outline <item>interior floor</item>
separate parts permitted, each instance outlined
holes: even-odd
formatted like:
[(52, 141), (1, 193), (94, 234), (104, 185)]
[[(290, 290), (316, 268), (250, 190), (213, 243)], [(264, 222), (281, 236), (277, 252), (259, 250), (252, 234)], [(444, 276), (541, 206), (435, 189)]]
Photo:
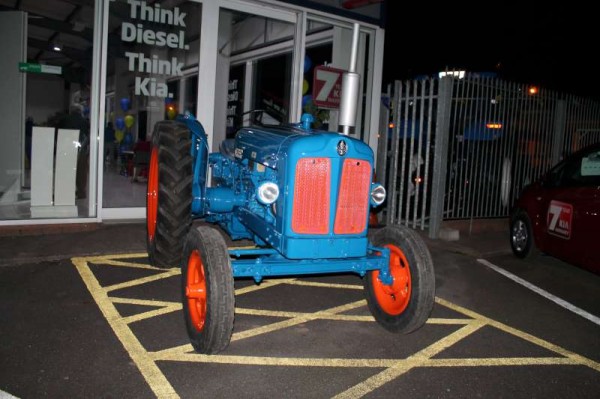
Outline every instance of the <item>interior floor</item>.
[[(103, 208), (118, 208), (145, 207), (146, 199), (146, 184), (147, 180), (143, 170), (138, 171), (140, 176), (134, 179), (132, 169), (123, 167), (123, 163), (115, 161), (110, 163), (105, 163), (103, 178)], [(30, 195), (28, 184), (24, 187), (15, 200), (3, 202), (0, 199), (0, 220), (15, 220), (32, 219)], [(76, 199), (77, 214), (74, 218), (95, 217), (95, 215), (89, 215), (88, 208), (89, 200), (86, 198)], [(66, 216), (61, 215), (56, 218), (63, 218)]]

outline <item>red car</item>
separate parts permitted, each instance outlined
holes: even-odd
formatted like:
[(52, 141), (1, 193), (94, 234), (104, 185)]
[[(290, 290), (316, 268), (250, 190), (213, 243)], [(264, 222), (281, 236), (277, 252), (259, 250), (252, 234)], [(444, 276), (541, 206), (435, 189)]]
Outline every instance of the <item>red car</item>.
[(600, 142), (587, 147), (573, 154), (558, 164), (535, 183), (525, 188), (512, 210), (510, 220), (510, 241), (513, 252), (519, 258), (531, 257), (540, 251), (575, 265), (600, 273)]

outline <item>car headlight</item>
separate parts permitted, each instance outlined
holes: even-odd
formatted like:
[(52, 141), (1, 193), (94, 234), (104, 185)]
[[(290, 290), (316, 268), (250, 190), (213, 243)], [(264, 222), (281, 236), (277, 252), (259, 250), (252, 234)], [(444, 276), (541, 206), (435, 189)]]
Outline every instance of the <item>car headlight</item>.
[(263, 183), (258, 187), (257, 192), (257, 198), (262, 204), (269, 205), (273, 203), (278, 199), (280, 191), (278, 186), (276, 183), (269, 181)]
[(386, 191), (384, 187), (380, 184), (378, 183), (373, 183), (371, 187), (372, 187), (371, 192), (371, 204), (375, 207), (380, 205), (385, 201), (386, 197)]

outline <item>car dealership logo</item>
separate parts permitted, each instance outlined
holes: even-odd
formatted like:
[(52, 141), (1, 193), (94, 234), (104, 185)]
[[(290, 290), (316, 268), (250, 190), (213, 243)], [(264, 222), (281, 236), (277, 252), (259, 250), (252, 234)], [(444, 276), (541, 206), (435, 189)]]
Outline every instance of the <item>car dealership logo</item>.
[(547, 216), (547, 227), (548, 233), (565, 239), (570, 239), (572, 228), (573, 205), (555, 200), (552, 200), (549, 206)]

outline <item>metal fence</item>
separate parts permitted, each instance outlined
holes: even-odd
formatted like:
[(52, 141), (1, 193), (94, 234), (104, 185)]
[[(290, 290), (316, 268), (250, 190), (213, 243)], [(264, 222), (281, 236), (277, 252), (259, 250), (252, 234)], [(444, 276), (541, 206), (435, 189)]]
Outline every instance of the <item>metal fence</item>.
[(600, 141), (600, 103), (587, 99), (532, 87), (495, 78), (472, 75), (460, 79), (452, 78), (398, 81), (388, 91), (386, 112), (382, 118), (382, 133), (379, 139), (377, 172), (380, 181), (384, 181), (388, 192), (388, 201), (384, 212), (386, 223), (403, 224), (423, 230), (428, 227), (432, 237), (436, 237), (442, 220), (506, 217), (523, 187), (539, 178), (563, 157), (589, 144)]

